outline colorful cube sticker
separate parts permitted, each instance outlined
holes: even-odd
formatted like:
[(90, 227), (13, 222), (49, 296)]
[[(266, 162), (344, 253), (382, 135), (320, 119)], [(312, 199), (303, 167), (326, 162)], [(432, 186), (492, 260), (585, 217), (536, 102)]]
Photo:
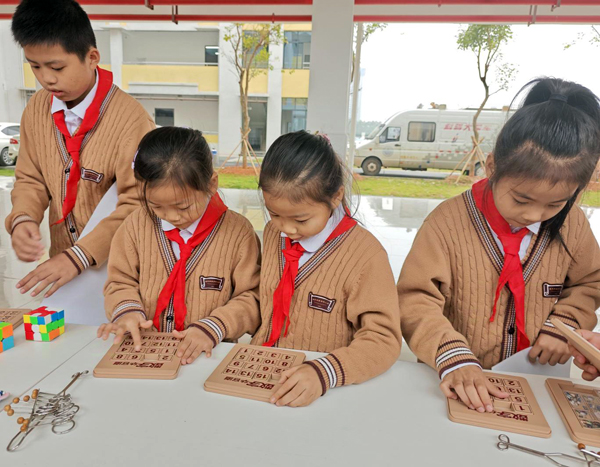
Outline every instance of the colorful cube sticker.
[(51, 341), (58, 337), (64, 333), (64, 310), (59, 311), (55, 310), (51, 310), (46, 307), (41, 307), (23, 315), (25, 335), (27, 340), (39, 341), (46, 342)]
[(0, 353), (14, 347), (14, 343), (13, 328), (12, 324), (5, 322), (0, 322)]

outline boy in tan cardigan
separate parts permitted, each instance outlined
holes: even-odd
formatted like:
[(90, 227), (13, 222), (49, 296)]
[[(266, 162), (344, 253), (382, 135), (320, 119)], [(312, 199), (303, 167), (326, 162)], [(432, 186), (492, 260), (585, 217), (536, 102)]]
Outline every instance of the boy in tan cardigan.
[[(122, 221), (139, 204), (131, 165), (136, 148), (143, 135), (155, 126), (139, 103), (112, 84), (112, 74), (98, 67), (100, 58), (90, 20), (74, 0), (25, 0), (17, 7), (12, 24), (13, 37), (22, 47), (36, 77), (43, 88), (32, 97), (22, 116), (20, 154), (16, 168), (16, 181), (11, 194), (13, 207), (4, 224), (11, 235), (13, 247), (19, 259), (30, 262), (39, 260), (43, 252), (39, 226), (48, 207), (51, 237), (50, 258), (16, 284), (23, 294), (37, 285), (32, 293), (34, 297), (51, 284), (47, 297), (89, 267), (102, 265), (107, 259), (113, 235)], [(84, 238), (79, 238), (94, 210), (106, 192), (116, 181), (119, 199), (116, 210), (102, 221)]]
[(404, 265), (397, 285), (403, 335), (417, 357), (438, 371), (442, 390), (447, 397), (461, 400), (472, 409), (493, 411), (489, 395), (507, 397), (489, 383), (481, 371), (531, 346), (528, 358), (547, 364), (565, 363), (570, 355), (566, 341), (548, 319), (553, 316), (573, 328), (593, 329), (597, 321), (595, 311), (600, 305), (600, 249), (584, 213), (574, 202), (590, 180), (600, 153), (600, 110), (596, 96), (580, 85), (555, 79), (542, 79), (535, 82), (523, 105), (504, 126), (498, 137), (494, 154), (489, 156), (486, 165), (491, 178), (479, 182), (462, 195), (444, 202), (430, 214), (419, 231)]

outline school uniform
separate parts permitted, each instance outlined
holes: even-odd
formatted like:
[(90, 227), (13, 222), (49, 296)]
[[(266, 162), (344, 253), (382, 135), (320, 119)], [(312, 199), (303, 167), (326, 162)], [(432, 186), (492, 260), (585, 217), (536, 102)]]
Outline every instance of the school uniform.
[[(323, 394), (330, 388), (366, 381), (386, 371), (399, 356), (401, 344), (400, 319), (392, 272), (386, 252), (374, 236), (345, 214), (341, 207), (331, 217), (325, 230), (316, 236), (293, 243), (269, 222), (265, 228), (263, 261), (260, 283), (261, 326), (252, 340), (253, 344), (309, 351), (326, 352), (327, 356), (308, 362), (317, 372), (321, 382)], [(288, 275), (291, 263), (298, 272), (292, 277)], [(292, 282), (294, 286), (291, 295), (288, 287)]]
[(236, 339), (246, 333), (254, 333), (259, 325), (258, 288), (260, 273), (260, 242), (249, 221), (242, 216), (226, 208), (218, 195), (214, 195), (201, 219), (182, 231), (140, 208), (132, 213), (115, 234), (108, 266), (108, 280), (105, 287), (105, 309), (108, 319), (113, 323), (129, 313), (137, 313), (154, 322), (154, 329), (169, 332), (195, 326), (206, 332), (215, 345), (225, 339)]
[[(10, 234), (20, 222), (41, 222), (48, 207), (51, 239), (50, 257), (65, 252), (80, 272), (92, 265), (101, 265), (107, 260), (113, 235), (122, 222), (139, 204), (132, 162), (141, 138), (155, 126), (148, 114), (136, 100), (113, 84), (111, 72), (98, 68), (94, 87), (80, 104), (69, 110), (65, 104), (44, 90), (37, 91), (26, 107), (21, 121), (20, 152), (15, 172), (16, 180), (11, 195), (13, 208), (5, 221), (5, 227)], [(117, 208), (84, 237), (80, 236), (96, 207), (104, 195), (116, 181), (119, 198)]]
[[(404, 338), (418, 358), (437, 370), (441, 379), (450, 372), (466, 365), (477, 365), (487, 369), (534, 343), (541, 333), (566, 341), (548, 320), (553, 316), (574, 329), (593, 329), (597, 322), (595, 311), (600, 305), (600, 249), (581, 207), (573, 206), (561, 230), (562, 238), (572, 257), (558, 240), (551, 241), (547, 223), (535, 224), (525, 229), (511, 229), (495, 209), (491, 192), (484, 191), (486, 180), (461, 195), (443, 202), (428, 216), (416, 237), (412, 248), (404, 264), (397, 286)], [(512, 251), (508, 255), (505, 250), (508, 244)]]

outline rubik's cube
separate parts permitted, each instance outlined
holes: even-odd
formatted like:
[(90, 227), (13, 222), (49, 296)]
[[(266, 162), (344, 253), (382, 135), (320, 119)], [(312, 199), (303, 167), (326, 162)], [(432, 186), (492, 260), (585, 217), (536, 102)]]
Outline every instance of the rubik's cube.
[(64, 333), (64, 310), (60, 311), (48, 310), (47, 307), (41, 307), (23, 315), (25, 335), (27, 340), (40, 341), (51, 341)]
[(14, 343), (13, 328), (12, 324), (5, 322), (0, 322), (0, 353), (14, 347)]

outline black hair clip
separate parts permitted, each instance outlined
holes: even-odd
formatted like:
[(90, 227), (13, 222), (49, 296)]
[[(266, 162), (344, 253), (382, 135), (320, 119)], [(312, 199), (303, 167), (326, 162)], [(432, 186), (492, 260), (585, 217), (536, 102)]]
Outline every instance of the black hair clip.
[(561, 101), (567, 103), (568, 101), (568, 97), (562, 94), (556, 93), (554, 93), (550, 95), (549, 100), (556, 100)]

